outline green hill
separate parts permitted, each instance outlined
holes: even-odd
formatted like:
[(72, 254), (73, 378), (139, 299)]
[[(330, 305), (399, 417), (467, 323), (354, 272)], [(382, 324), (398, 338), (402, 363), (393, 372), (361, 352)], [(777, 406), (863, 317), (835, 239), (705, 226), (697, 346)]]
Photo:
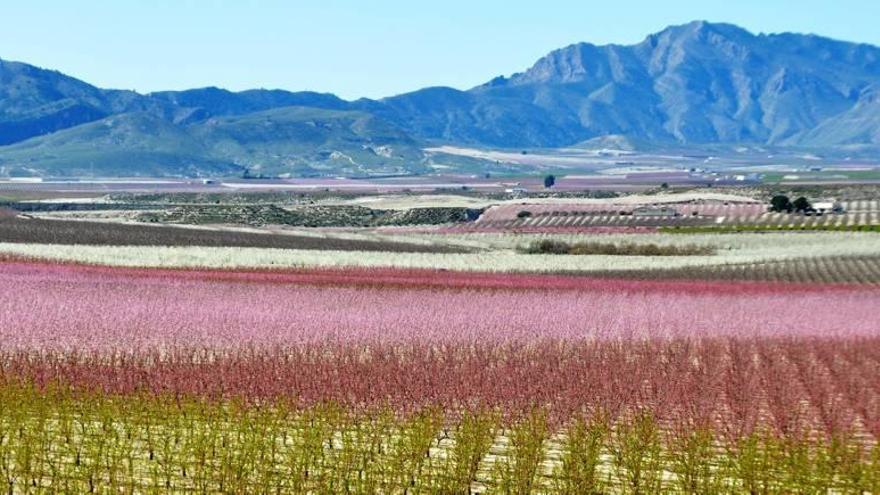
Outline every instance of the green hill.
[(415, 141), (398, 128), (367, 113), (296, 107), (287, 107), (238, 116), (216, 117), (195, 124), (179, 125), (149, 113), (140, 112), (113, 116), (0, 148), (0, 175), (105, 176), (172, 176), (241, 175), (246, 172), (254, 175), (281, 176), (407, 174), (427, 171), (424, 155)]
[(209, 150), (209, 155), (216, 159), (226, 159), (253, 172), (268, 175), (338, 175), (357, 176), (373, 174), (405, 174), (426, 172), (425, 157), (415, 141), (399, 128), (368, 113), (299, 107), (286, 107), (246, 115), (213, 118), (188, 128), (189, 133)]

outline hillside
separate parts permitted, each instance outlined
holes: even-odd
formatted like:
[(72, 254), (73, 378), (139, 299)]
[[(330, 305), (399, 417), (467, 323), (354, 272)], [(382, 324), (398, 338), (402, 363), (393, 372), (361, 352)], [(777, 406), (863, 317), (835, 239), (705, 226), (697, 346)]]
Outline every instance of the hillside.
[(164, 112), (159, 103), (136, 93), (127, 91), (103, 90), (58, 72), (39, 68), (23, 63), (0, 60), (0, 146), (101, 119), (112, 114), (150, 109), (156, 113)]
[(206, 148), (182, 129), (161, 118), (145, 113), (133, 113), (107, 117), (100, 120), (0, 148), (0, 175), (98, 176), (128, 175), (133, 176), (155, 176), (178, 175), (200, 176), (206, 173), (237, 174), (242, 170), (230, 162), (217, 162), (207, 157)]
[(413, 174), (430, 172), (433, 164), (469, 172), (495, 171), (498, 163), (426, 153), (421, 149), (438, 143), (514, 149), (582, 146), (613, 140), (637, 144), (641, 150), (738, 145), (809, 148), (827, 151), (840, 148), (870, 150), (880, 145), (880, 51), (878, 47), (801, 34), (754, 34), (736, 26), (698, 21), (665, 29), (629, 46), (579, 43), (549, 53), (523, 72), (498, 78), (466, 91), (436, 86), (379, 100), (346, 101), (331, 94), (262, 89), (234, 92), (214, 87), (146, 94), (98, 88), (63, 74), (17, 62), (0, 61), (0, 175), (204, 175), (249, 173), (282, 176)]
[(186, 175), (191, 176), (220, 175), (292, 175), (303, 176), (344, 174), (351, 176), (367, 175), (371, 173), (415, 173), (424, 171), (422, 153), (413, 140), (397, 128), (366, 113), (298, 107), (287, 107), (239, 116), (218, 117), (188, 125), (180, 125), (148, 113), (134, 113), (118, 115), (0, 148), (0, 175), (108, 176), (119, 175), (150, 176)]
[(424, 138), (507, 147), (561, 147), (606, 134), (624, 135), (656, 143), (752, 143), (812, 146), (878, 142), (878, 122), (857, 117), (865, 108), (864, 93), (880, 82), (880, 48), (797, 34), (756, 35), (733, 25), (696, 22), (685, 25), (670, 27), (632, 46), (576, 44), (550, 53), (527, 70), (507, 78), (501, 77), (468, 91), (435, 88), (389, 98), (387, 116)]
[(328, 110), (304, 107), (285, 107), (241, 116), (219, 117), (188, 127), (189, 134), (209, 149), (209, 155), (217, 159), (228, 159), (252, 172), (270, 175), (291, 174), (300, 176), (323, 175), (337, 175), (358, 176), (373, 174), (404, 174), (424, 172), (424, 155), (415, 141), (399, 128), (372, 115), (363, 112)]

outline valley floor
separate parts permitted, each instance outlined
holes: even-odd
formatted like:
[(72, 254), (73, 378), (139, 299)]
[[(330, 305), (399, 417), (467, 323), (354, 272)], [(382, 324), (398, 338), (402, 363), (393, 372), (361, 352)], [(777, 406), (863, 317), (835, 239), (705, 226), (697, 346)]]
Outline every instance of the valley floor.
[(854, 285), (675, 281), (613, 280), (568, 276), (383, 269), (226, 270), (127, 268), (7, 259), (0, 264), (0, 425), (10, 433), (0, 440), (0, 465), (16, 493), (27, 487), (88, 492), (89, 486), (162, 492), (276, 490), (282, 493), (350, 491), (354, 493), (418, 492), (575, 493), (714, 492), (749, 493), (757, 486), (774, 492), (827, 491), (854, 493), (877, 490), (880, 380), (880, 346), (875, 308), (880, 304), (879, 291)]
[[(592, 203), (564, 206), (548, 201), (533, 204), (536, 232), (509, 229), (504, 222), (519, 222), (520, 205), (484, 210), (480, 220), (432, 225), (366, 225), (342, 227), (257, 224), (268, 215), (293, 221), (442, 220), (449, 210), (375, 212), (344, 204), (340, 210), (299, 205), (166, 209), (174, 223), (144, 221), (132, 211), (0, 212), (0, 477), (11, 492), (262, 493), (524, 493), (545, 494), (742, 493), (880, 493), (880, 324), (880, 233), (805, 225), (782, 231), (766, 223), (740, 232), (690, 229), (559, 230), (544, 223), (587, 219), (553, 212), (593, 209)], [(219, 211), (255, 224), (212, 223)], [(762, 215), (759, 204), (718, 208)], [(492, 229), (470, 226), (499, 221)]]

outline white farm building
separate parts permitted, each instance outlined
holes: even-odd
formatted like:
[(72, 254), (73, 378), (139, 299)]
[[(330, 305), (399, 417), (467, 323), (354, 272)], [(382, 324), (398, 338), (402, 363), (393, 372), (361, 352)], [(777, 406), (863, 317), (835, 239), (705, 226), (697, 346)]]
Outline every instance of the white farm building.
[(831, 213), (844, 213), (845, 211), (843, 205), (839, 201), (833, 200), (818, 200), (812, 204), (812, 209), (820, 214)]
[(642, 206), (634, 209), (632, 213), (633, 217), (674, 217), (679, 216), (679, 212), (675, 208), (667, 206)]

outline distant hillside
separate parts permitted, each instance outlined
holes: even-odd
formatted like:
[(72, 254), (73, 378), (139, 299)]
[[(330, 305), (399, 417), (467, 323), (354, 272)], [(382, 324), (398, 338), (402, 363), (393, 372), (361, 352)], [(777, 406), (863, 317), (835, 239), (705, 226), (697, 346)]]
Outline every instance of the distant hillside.
[(132, 113), (109, 117), (93, 122), (32, 139), (0, 149), (0, 175), (104, 176), (130, 175), (134, 176), (201, 175), (207, 173), (237, 175), (242, 169), (230, 162), (216, 161), (207, 157), (206, 148), (182, 129), (161, 118), (145, 113)]
[(640, 149), (739, 144), (813, 148), (880, 146), (880, 48), (800, 34), (753, 34), (734, 25), (695, 22), (668, 28), (630, 46), (578, 43), (550, 53), (524, 72), (496, 79), (469, 90), (435, 87), (378, 100), (345, 101), (331, 94), (274, 90), (227, 91), (215, 87), (141, 95), (136, 92), (100, 89), (66, 75), (17, 62), (0, 61), (0, 175), (176, 175), (257, 174), (293, 176), (332, 175), (411, 174), (430, 172), (433, 165), (479, 172), (501, 166), (487, 161), (447, 156), (437, 165), (438, 155), (422, 151), (428, 144), (445, 143), (504, 148), (636, 146)]
[(118, 175), (145, 176), (188, 175), (291, 175), (295, 176), (393, 174), (419, 173), (427, 170), (422, 163), (424, 156), (414, 141), (399, 129), (367, 113), (298, 107), (286, 107), (240, 116), (215, 117), (194, 124), (180, 125), (146, 112), (117, 115), (0, 148), (0, 175), (109, 176)]
[(656, 143), (755, 143), (785, 145), (818, 146), (859, 143), (879, 143), (880, 124), (869, 115), (880, 79), (880, 48), (799, 34), (755, 35), (733, 25), (698, 22), (670, 27), (633, 46), (576, 44), (550, 53), (526, 71), (507, 78), (501, 77), (466, 92), (436, 87), (386, 99), (386, 116), (423, 138), (507, 147), (562, 147), (602, 135), (623, 135)]
[(284, 107), (245, 115), (213, 118), (187, 128), (192, 137), (210, 149), (210, 156), (220, 159), (228, 159), (254, 173), (264, 173), (269, 175), (290, 174), (302, 176), (317, 175), (335, 175), (362, 176), (372, 174), (402, 174), (426, 172), (423, 153), (417, 142), (396, 126), (365, 112), (329, 110), (304, 107)]
[(61, 73), (42, 69), (21, 63), (0, 60), (0, 146), (100, 119), (112, 114), (151, 109), (158, 113), (162, 112), (152, 100), (134, 92), (102, 90)]
[(301, 92), (295, 93), (279, 90), (250, 90), (237, 93), (218, 88), (212, 87), (180, 91), (174, 91), (151, 93), (149, 97), (175, 109), (174, 120), (179, 123), (190, 123), (216, 116), (239, 115), (283, 107), (298, 106), (338, 110), (348, 109), (350, 104), (334, 95), (310, 92)]

